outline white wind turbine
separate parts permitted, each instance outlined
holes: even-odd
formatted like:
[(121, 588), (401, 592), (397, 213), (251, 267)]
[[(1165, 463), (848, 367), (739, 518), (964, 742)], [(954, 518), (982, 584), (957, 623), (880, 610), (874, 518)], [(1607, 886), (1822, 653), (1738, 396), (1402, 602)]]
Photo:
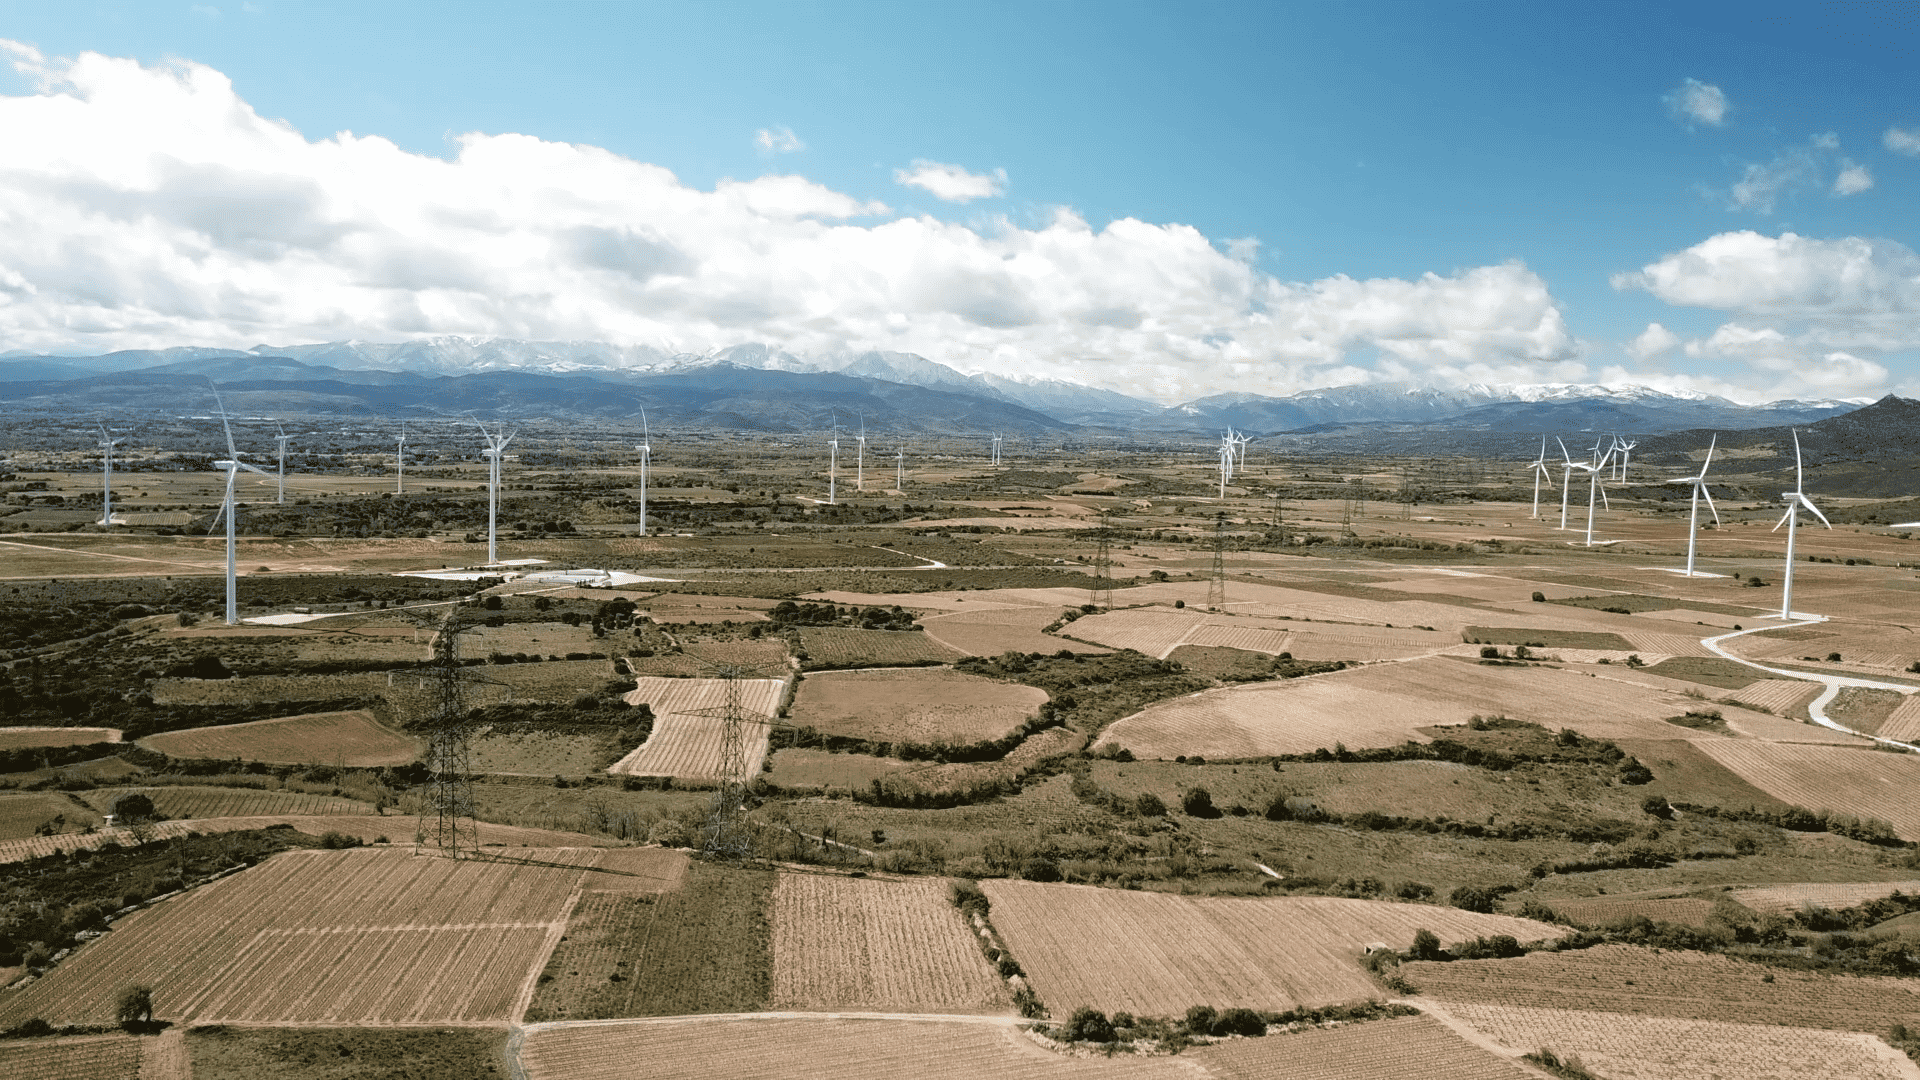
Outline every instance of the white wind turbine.
[(114, 448), (126, 439), (112, 439), (103, 423), (99, 424), (100, 436), (99, 444), (103, 452), (103, 514), (98, 524), (105, 526), (112, 526), (111, 475)]
[(862, 493), (864, 489), (864, 451), (866, 443), (866, 437), (864, 433), (864, 416), (862, 416), (857, 441), (856, 476), (856, 493)]
[(829, 443), (830, 455), (829, 478), (829, 506), (837, 503), (837, 452), (838, 448), (837, 427), (837, 416)]
[(647, 512), (648, 475), (651, 449), (650, 444), (650, 431), (644, 408), (641, 411), (643, 422), (643, 442), (637, 447), (641, 455), (640, 484), (639, 490), (640, 499), (639, 535), (646, 536), (648, 527)]
[(1617, 440), (1617, 446), (1621, 453), (1620, 463), (1618, 467), (1617, 479), (1623, 484), (1627, 482), (1631, 451), (1636, 447), (1637, 443), (1624, 440)]
[(518, 432), (502, 434), (503, 427), (490, 432), (476, 419), (476, 423), (487, 443), (487, 447), (482, 450), (482, 456), (487, 459), (489, 477), (488, 528), (488, 565), (496, 564), (497, 560), (497, 520), (504, 448)]
[(1589, 508), (1585, 540), (1585, 546), (1593, 546), (1593, 532), (1596, 512), (1595, 495), (1610, 510), (1610, 503), (1607, 503), (1604, 487), (1600, 481), (1601, 474), (1608, 468), (1614, 450), (1610, 447), (1604, 456), (1586, 469), (1590, 476)]
[(1543, 434), (1541, 448), (1539, 456), (1530, 468), (1534, 475), (1533, 500), (1532, 518), (1538, 519), (1539, 496), (1541, 481), (1546, 480), (1548, 487), (1552, 486), (1550, 470), (1545, 461), (1546, 443), (1546, 436)]
[(404, 449), (406, 441), (406, 435), (404, 427), (404, 419), (397, 437), (396, 448), (396, 494), (404, 494)]
[(1717, 433), (1712, 440), (1699, 474), (1667, 480), (1668, 484), (1689, 484), (1692, 490), (1689, 535), (1685, 576), (1695, 576), (1695, 559), (1698, 528), (1697, 513), (1701, 498), (1705, 498), (1717, 527), (1719, 520), (1704, 478), (1710, 465), (1712, 455), (1717, 445)]
[(268, 475), (265, 470), (238, 460), (227, 415), (216, 387), (214, 392), (220, 411), (228, 449), (228, 458), (213, 462), (214, 468), (226, 471), (225, 491), (221, 509), (216, 518), (216, 528), (220, 515), (225, 517), (226, 591), (225, 620), (226, 625), (237, 625), (237, 606), (235, 519), (235, 487), (238, 471), (243, 469), (262, 475)]
[(997, 469), (1001, 463), (1002, 436), (997, 432), (991, 437), (990, 466)]
[(897, 448), (896, 457), (896, 491), (904, 495), (904, 446)]
[(1237, 433), (1234, 437), (1238, 450), (1238, 459), (1236, 463), (1237, 468), (1244, 469), (1247, 448), (1251, 441), (1251, 436)]
[(1793, 435), (1796, 453), (1796, 485), (1795, 490), (1781, 494), (1787, 503), (1787, 511), (1773, 531), (1777, 531), (1781, 525), (1787, 525), (1786, 557), (1783, 581), (1783, 600), (1780, 618), (1790, 620), (1797, 618), (1792, 611), (1792, 597), (1795, 537), (1797, 529), (1798, 512), (1802, 507), (1811, 512), (1831, 530), (1832, 526), (1820, 511), (1804, 494), (1804, 482), (1800, 448), (1795, 428)]
[(1564, 462), (1563, 469), (1562, 494), (1563, 493), (1559, 530), (1564, 531), (1567, 526), (1571, 485), (1570, 478), (1573, 471), (1592, 468), (1591, 466), (1577, 463), (1572, 460), (1563, 440), (1556, 437), (1556, 441), (1562, 450)]
[(1231, 478), (1234, 452), (1231, 440), (1224, 440), (1219, 450), (1219, 498), (1223, 501), (1227, 496), (1227, 486)]
[(285, 469), (287, 450), (291, 437), (285, 433), (283, 427), (276, 423), (276, 436), (278, 465), (277, 480), (277, 503), (284, 504), (284, 491)]

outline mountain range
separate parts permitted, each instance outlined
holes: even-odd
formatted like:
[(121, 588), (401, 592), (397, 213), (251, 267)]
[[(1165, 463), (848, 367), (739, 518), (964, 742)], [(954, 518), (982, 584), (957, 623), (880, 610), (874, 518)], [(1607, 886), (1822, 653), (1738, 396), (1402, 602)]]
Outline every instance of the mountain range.
[[(0, 353), (0, 409), (178, 411), (208, 379), (218, 383), (233, 409), (251, 412), (415, 416), (486, 415), (621, 422), (637, 421), (640, 408), (668, 423), (772, 431), (809, 431), (864, 422), (880, 432), (974, 433), (992, 430), (1029, 434), (1085, 429), (1208, 435), (1227, 427), (1258, 436), (1284, 433), (1341, 448), (1389, 450), (1399, 444), (1454, 453), (1479, 441), (1503, 448), (1521, 433), (1615, 431), (1654, 434), (1700, 428), (1731, 430), (1811, 423), (1856, 409), (1859, 403), (1780, 401), (1751, 407), (1718, 397), (1599, 385), (1471, 386), (1449, 389), (1382, 383), (1318, 389), (1281, 397), (1229, 392), (1167, 407), (1097, 387), (1059, 380), (963, 372), (907, 352), (845, 351), (805, 357), (752, 342), (700, 355), (591, 342), (536, 342), (502, 339), (436, 338), (393, 344), (348, 341), (242, 350), (195, 347), (126, 351), (87, 357)], [(1437, 432), (1451, 448), (1427, 446)]]

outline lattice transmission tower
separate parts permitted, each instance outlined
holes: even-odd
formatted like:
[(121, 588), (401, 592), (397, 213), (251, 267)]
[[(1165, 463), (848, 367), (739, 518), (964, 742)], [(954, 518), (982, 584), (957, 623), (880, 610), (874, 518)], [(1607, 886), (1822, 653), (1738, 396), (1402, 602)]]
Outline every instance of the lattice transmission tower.
[(429, 789), (420, 813), (419, 836), (447, 856), (472, 858), (480, 855), (471, 778), (471, 728), (466, 719), (465, 673), (459, 662), (458, 636), (465, 630), (457, 606), (441, 620), (433, 645), (432, 712), (427, 723)]
[(1096, 532), (1096, 550), (1093, 562), (1093, 579), (1089, 591), (1089, 604), (1100, 610), (1111, 610), (1114, 602), (1114, 586), (1111, 556), (1111, 539), (1108, 512), (1103, 510), (1100, 516), (1102, 521)]
[(1220, 608), (1226, 605), (1226, 584), (1224, 555), (1226, 538), (1226, 518), (1223, 512), (1216, 515), (1213, 550), (1207, 602), (1208, 608)]
[(762, 674), (760, 668), (741, 664), (708, 664), (710, 674), (725, 681), (725, 704), (716, 708), (695, 711), (694, 715), (709, 717), (719, 722), (721, 747), (716, 778), (718, 785), (702, 834), (702, 851), (724, 859), (739, 860), (751, 856), (754, 848), (750, 825), (746, 819), (749, 785), (752, 779), (747, 759), (747, 742), (749, 737), (759, 740), (762, 728), (770, 729), (774, 719), (751, 713), (743, 704), (742, 679)]

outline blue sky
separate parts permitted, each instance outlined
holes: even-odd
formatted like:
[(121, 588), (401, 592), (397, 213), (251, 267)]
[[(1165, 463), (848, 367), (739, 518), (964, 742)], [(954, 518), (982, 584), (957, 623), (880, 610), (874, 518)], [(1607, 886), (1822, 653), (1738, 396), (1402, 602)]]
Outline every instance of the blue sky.
[[(1276, 393), (1346, 381), (1632, 381), (1753, 397), (1919, 394), (1920, 101), (1912, 88), (1920, 14), (1881, 5), (1211, 4), (229, 4), (11, 4), (0, 15), (16, 66), (1, 76), (0, 140), (37, 129), (45, 145), (0, 177), (0, 215), (71, 222), (63, 233), (0, 242), (0, 281), (23, 280), (0, 310), (0, 347), (69, 352), (132, 344), (293, 342), (331, 335), (393, 339), (439, 333), (593, 337), (668, 350), (763, 340), (800, 352), (899, 347), (971, 369), (1063, 375), (1163, 399), (1228, 388)], [(459, 200), (462, 218), (532, 211), (512, 144), (463, 164), (469, 132), (594, 148), (672, 173), (635, 180), (624, 204), (603, 175), (564, 237), (520, 221), (512, 231), (558, 264), (471, 255), (486, 235), (414, 229), (431, 191), (387, 203), (345, 194), (355, 174), (430, 186), (416, 155), (494, 170)], [(195, 65), (231, 80), (228, 105), (287, 122), (310, 147), (346, 131), (396, 144), (382, 163), (344, 164), (289, 144), (262, 151), (258, 131), (168, 125), (220, 95), (181, 74)], [(91, 106), (63, 139), (93, 141), (81, 165), (32, 110), (63, 94)], [(164, 116), (140, 117), (140, 77), (198, 87)], [(210, 187), (249, 214), (281, 219), (236, 235), (196, 199)], [(112, 262), (123, 289), (78, 288), (91, 258)], [(122, 61), (145, 75), (75, 72), (85, 52)], [(782, 177), (796, 182), (723, 201), (716, 186)], [(471, 280), (394, 268), (469, 263), (489, 271)]]

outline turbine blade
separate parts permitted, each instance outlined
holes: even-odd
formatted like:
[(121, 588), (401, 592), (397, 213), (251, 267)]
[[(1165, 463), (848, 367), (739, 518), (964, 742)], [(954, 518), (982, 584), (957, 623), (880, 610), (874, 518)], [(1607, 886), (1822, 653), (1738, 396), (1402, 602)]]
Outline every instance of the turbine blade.
[(1777, 530), (1788, 523), (1788, 522), (1796, 512), (1798, 508), (1796, 504), (1789, 504), (1787, 511), (1770, 532), (1779, 531)]
[(1559, 445), (1565, 459), (1570, 466), (1572, 464), (1572, 460), (1563, 440), (1556, 437), (1556, 441)]
[(1714, 451), (1717, 446), (1717, 432), (1710, 443), (1709, 450), (1704, 461), (1700, 476), (1704, 477), (1710, 465)]
[(1797, 436), (1797, 429), (1793, 429), (1793, 437), (1796, 453), (1796, 479), (1795, 492), (1804, 491), (1803, 469), (1801, 451)]
[(1710, 494), (1705, 485), (1700, 483), (1699, 487), (1700, 493), (1707, 503), (1713, 515), (1716, 526), (1720, 525), (1720, 520)]
[(1814, 514), (1827, 528), (1832, 529), (1831, 523), (1825, 518), (1823, 513), (1809, 500), (1803, 495), (1798, 495), (1799, 503)]
[(270, 475), (269, 470), (243, 462), (235, 462), (241, 468), (254, 473), (262, 475)]
[(224, 403), (216, 387), (209, 379), (209, 384), (213, 391), (220, 412), (229, 452), (228, 459), (237, 461), (237, 454), (227, 415), (224, 408)]

